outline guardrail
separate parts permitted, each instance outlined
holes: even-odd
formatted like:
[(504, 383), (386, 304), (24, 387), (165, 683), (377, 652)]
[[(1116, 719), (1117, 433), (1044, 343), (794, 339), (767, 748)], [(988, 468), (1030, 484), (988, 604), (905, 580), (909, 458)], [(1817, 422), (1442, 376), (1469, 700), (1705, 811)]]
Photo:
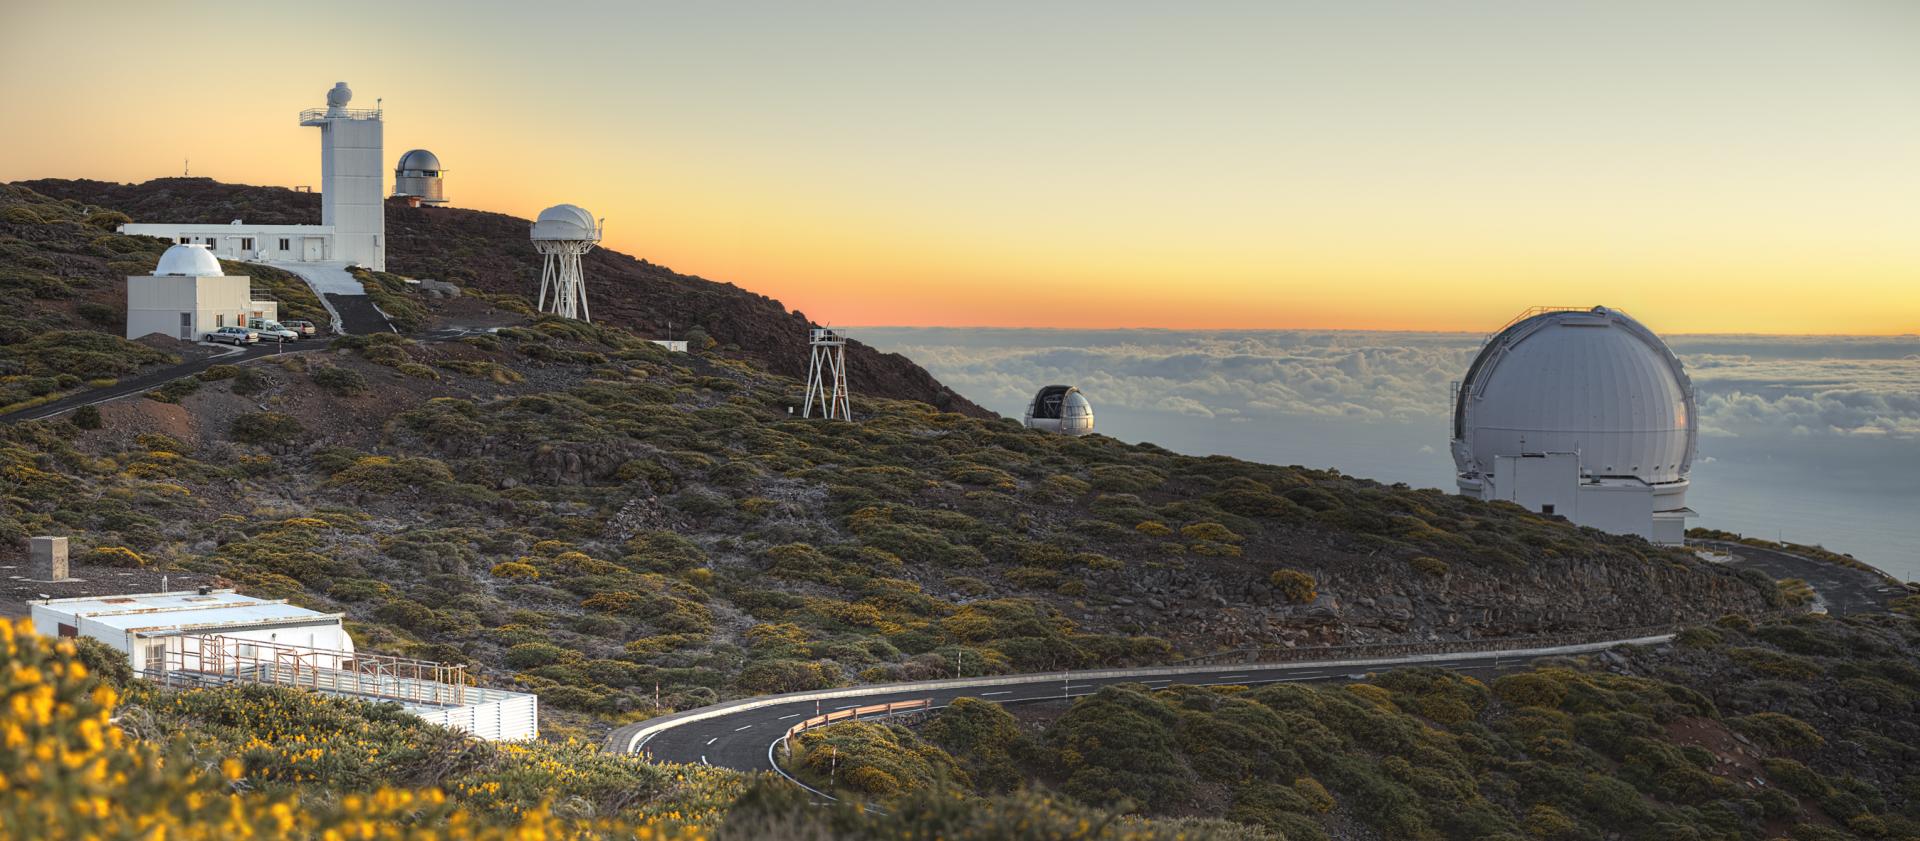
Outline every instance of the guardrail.
[(1688, 626), (1684, 622), (1629, 628), (1505, 638), (1425, 642), (1361, 644), (1340, 646), (1238, 649), (1171, 661), (1174, 666), (1308, 662), (1329, 659), (1363, 659), (1372, 657), (1433, 654), (1471, 653), (1556, 647), (1602, 641), (1667, 635)]
[(807, 729), (846, 720), (859, 720), (861, 716), (887, 716), (897, 713), (932, 709), (932, 700), (928, 698), (909, 701), (892, 702), (840, 710), (805, 719), (789, 728), (785, 734), (785, 738), (790, 739)]

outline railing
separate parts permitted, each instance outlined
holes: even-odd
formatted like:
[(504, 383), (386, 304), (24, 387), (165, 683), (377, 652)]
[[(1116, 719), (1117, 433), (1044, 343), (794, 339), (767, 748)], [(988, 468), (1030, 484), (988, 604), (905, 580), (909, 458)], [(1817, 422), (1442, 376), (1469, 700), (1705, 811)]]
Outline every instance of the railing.
[(169, 686), (240, 683), (282, 685), (329, 693), (436, 706), (463, 706), (468, 694), (465, 666), (381, 655), (297, 646), (215, 635), (190, 635), (165, 638), (161, 663), (146, 663), (147, 676)]
[(1238, 649), (1173, 661), (1171, 665), (1207, 665), (1225, 663), (1282, 663), (1308, 661), (1353, 659), (1358, 660), (1407, 655), (1465, 653), (1542, 648), (1667, 635), (1689, 626), (1686, 622), (1630, 628), (1491, 639), (1402, 643), (1384, 643), (1313, 647)]
[(841, 721), (858, 720), (863, 716), (871, 717), (876, 715), (885, 716), (897, 713), (932, 709), (932, 699), (883, 703), (840, 710), (805, 719), (792, 726), (786, 731), (785, 738), (789, 740), (807, 729)]
[(342, 118), (361, 120), (379, 120), (382, 116), (382, 109), (333, 109), (317, 108), (300, 111), (299, 120), (303, 123), (325, 119)]

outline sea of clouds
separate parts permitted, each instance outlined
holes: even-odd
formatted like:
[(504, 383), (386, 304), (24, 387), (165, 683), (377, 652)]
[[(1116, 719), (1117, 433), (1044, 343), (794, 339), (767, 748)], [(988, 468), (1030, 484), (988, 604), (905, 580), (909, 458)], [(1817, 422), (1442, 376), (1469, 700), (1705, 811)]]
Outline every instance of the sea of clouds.
[[(1101, 407), (1170, 413), (1240, 422), (1303, 416), (1368, 421), (1444, 418), (1452, 385), (1465, 371), (1484, 337), (1466, 334), (1339, 331), (1177, 332), (1152, 330), (1080, 331), (931, 328), (866, 328), (860, 338), (882, 348), (904, 353), (961, 393), (1000, 412), (1017, 416), (1040, 384), (1075, 383)], [(1920, 437), (1920, 337), (1676, 336), (1668, 340), (1695, 382), (1702, 436), (1859, 436), (1913, 440)]]
[[(1195, 454), (1221, 453), (1265, 462), (1338, 468), (1351, 474), (1427, 487), (1452, 487), (1446, 427), (1452, 384), (1462, 376), (1485, 337), (1473, 334), (1342, 331), (1220, 331), (865, 328), (855, 338), (909, 356), (963, 395), (1016, 419), (1041, 384), (1074, 383), (1090, 396), (1102, 433)], [(1876, 337), (1681, 336), (1667, 337), (1695, 383), (1701, 444), (1689, 501), (1702, 515), (1692, 524), (1824, 544), (1920, 579), (1920, 422), (1920, 336)]]

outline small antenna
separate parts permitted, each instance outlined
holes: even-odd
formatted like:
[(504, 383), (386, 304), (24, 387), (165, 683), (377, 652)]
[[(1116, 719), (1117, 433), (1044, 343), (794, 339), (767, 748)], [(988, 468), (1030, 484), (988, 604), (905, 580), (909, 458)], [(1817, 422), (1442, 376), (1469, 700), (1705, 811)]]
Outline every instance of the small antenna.
[(183, 177), (190, 177), (190, 158), (183, 158)]

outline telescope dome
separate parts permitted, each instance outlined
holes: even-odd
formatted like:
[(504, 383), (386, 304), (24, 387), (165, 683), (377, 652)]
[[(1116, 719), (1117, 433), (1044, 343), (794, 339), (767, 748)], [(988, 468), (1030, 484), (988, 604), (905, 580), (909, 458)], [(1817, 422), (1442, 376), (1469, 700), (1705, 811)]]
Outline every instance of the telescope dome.
[(596, 222), (589, 212), (575, 205), (560, 204), (541, 211), (532, 227), (532, 239), (539, 240), (589, 241), (598, 239)]
[(402, 154), (398, 164), (397, 169), (404, 173), (426, 175), (430, 176), (437, 175), (442, 168), (440, 161), (434, 153), (424, 149), (414, 149)]
[(1603, 307), (1536, 312), (1518, 320), (1495, 335), (1472, 362), (1455, 398), (1452, 452), (1463, 481), (1492, 472), (1496, 457), (1517, 457), (1549, 453), (1578, 454), (1579, 476), (1589, 479), (1635, 479), (1654, 486), (1686, 482), (1696, 446), (1694, 391), (1680, 361), (1660, 338), (1625, 313)]
[(162, 255), (153, 273), (157, 276), (193, 276), (197, 277), (220, 276), (224, 274), (216, 257), (202, 244), (177, 244), (169, 247)]
[(1026, 413), (1025, 424), (1028, 428), (1061, 433), (1076, 436), (1091, 434), (1094, 430), (1094, 414), (1090, 403), (1076, 387), (1063, 385), (1048, 385), (1037, 392)]

